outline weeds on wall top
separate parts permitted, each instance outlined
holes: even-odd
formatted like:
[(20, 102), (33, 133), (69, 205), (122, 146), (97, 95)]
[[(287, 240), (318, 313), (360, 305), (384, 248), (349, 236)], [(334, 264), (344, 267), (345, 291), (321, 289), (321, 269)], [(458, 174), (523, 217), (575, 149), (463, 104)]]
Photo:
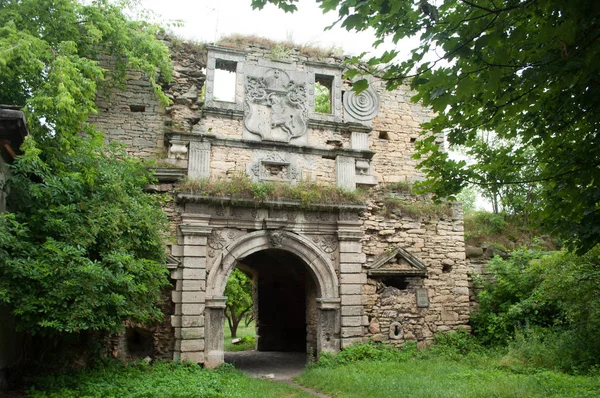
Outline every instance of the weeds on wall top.
[(221, 38), (214, 44), (224, 47), (236, 49), (245, 50), (251, 45), (261, 46), (270, 49), (276, 53), (273, 54), (281, 56), (284, 53), (289, 54), (292, 50), (297, 49), (300, 54), (311, 58), (322, 59), (330, 57), (343, 57), (343, 50), (335, 47), (325, 48), (309, 45), (300, 45), (295, 43), (291, 40), (277, 41), (254, 35), (249, 35), (234, 34)]
[(271, 182), (263, 181), (255, 182), (245, 174), (236, 174), (228, 179), (215, 179), (185, 180), (178, 186), (178, 192), (185, 192), (210, 197), (254, 200), (257, 204), (269, 201), (299, 201), (304, 208), (317, 204), (329, 204), (333, 205), (350, 204), (361, 204), (365, 201), (362, 192), (355, 190), (351, 191), (334, 186), (326, 186), (313, 181), (303, 180), (294, 185), (278, 182)]
[[(384, 211), (388, 217), (393, 213), (403, 215), (407, 215), (413, 218), (422, 217), (430, 217), (443, 218), (452, 216), (453, 211), (449, 202), (436, 202), (426, 195), (418, 195), (419, 192), (414, 189), (412, 183), (400, 181), (395, 183), (388, 184), (383, 187), (384, 196), (383, 203)], [(398, 194), (402, 197), (394, 196)]]

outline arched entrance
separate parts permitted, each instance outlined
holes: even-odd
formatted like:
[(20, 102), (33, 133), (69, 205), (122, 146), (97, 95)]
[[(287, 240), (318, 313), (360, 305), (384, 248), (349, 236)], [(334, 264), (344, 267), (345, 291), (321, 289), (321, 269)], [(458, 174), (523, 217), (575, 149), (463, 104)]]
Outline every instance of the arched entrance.
[[(240, 262), (248, 266), (257, 267), (259, 272), (263, 274), (264, 297), (259, 299), (259, 311), (264, 311), (263, 316), (259, 315), (259, 335), (258, 348), (268, 350), (297, 350), (299, 345), (313, 342), (317, 356), (321, 352), (337, 352), (340, 348), (340, 335), (338, 279), (334, 267), (313, 242), (299, 234), (282, 230), (263, 230), (247, 234), (227, 245), (209, 271), (207, 278), (205, 320), (205, 366), (212, 367), (219, 366), (224, 360), (223, 344), (224, 308), (226, 299), (223, 295), (227, 279), (232, 271)], [(269, 295), (276, 295), (293, 284), (285, 282), (278, 287), (272, 282), (286, 276), (297, 281), (305, 276), (310, 278), (310, 282), (279, 295), (274, 299), (279, 301), (275, 303), (269, 302)], [(301, 335), (311, 331), (305, 322), (311, 316), (299, 316), (314, 311), (313, 339), (305, 337), (303, 342)], [(304, 295), (304, 300), (291, 300), (290, 292)], [(286, 312), (277, 322), (273, 322), (281, 310)], [(290, 269), (269, 271), (277, 267), (286, 267)]]

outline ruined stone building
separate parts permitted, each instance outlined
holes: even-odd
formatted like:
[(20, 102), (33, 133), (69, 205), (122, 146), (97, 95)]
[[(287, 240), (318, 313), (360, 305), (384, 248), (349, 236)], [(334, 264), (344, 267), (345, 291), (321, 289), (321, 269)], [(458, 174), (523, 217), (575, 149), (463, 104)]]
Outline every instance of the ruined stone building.
[[(149, 346), (155, 355), (192, 360), (212, 367), (223, 362), (224, 292), (228, 276), (236, 266), (254, 275), (257, 322), (257, 350), (335, 352), (353, 343), (371, 339), (397, 345), (410, 340), (424, 344), (437, 332), (464, 328), (469, 319), (469, 296), (464, 244), (462, 212), (458, 205), (436, 206), (413, 194), (391, 189), (421, 178), (412, 157), (422, 122), (430, 118), (430, 111), (412, 102), (406, 86), (387, 92), (382, 81), (373, 78), (368, 89), (358, 95), (351, 90), (352, 83), (344, 78), (343, 60), (327, 54), (307, 54), (297, 49), (247, 45), (235, 49), (212, 45), (202, 49), (171, 42), (175, 80), (164, 88), (174, 105), (161, 108), (142, 76), (130, 75), (126, 90), (98, 98), (99, 114), (92, 120), (112, 140), (123, 142), (134, 155), (158, 159), (156, 190), (169, 193), (173, 198), (168, 209), (176, 238), (169, 245), (169, 262), (174, 289), (165, 305), (166, 321), (148, 331), (129, 331), (150, 336)], [(226, 179), (241, 172), (255, 181), (273, 181), (291, 185), (307, 180), (349, 189), (369, 189), (365, 203), (323, 203), (306, 206), (291, 200), (254, 200), (212, 197), (188, 190), (183, 180)], [(329, 113), (315, 112), (315, 88), (317, 84), (329, 91)], [(219, 92), (224, 76), (230, 76), (231, 85), (227, 99)]]

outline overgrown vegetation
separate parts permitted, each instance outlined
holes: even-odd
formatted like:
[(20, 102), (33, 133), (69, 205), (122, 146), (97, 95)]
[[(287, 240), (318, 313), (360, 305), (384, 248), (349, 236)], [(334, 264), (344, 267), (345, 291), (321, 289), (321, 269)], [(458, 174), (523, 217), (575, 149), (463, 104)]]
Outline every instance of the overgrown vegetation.
[(335, 47), (325, 48), (308, 44), (302, 45), (296, 44), (291, 40), (281, 41), (277, 41), (262, 37), (253, 35), (232, 34), (218, 40), (215, 44), (221, 46), (235, 49), (246, 50), (251, 45), (259, 46), (271, 49), (276, 59), (284, 58), (294, 50), (298, 50), (299, 54), (316, 59), (323, 59), (333, 57), (342, 57), (343, 53), (341, 49)]
[(600, 326), (600, 296), (597, 291), (600, 284), (600, 247), (597, 246), (582, 257), (566, 251), (548, 253), (523, 249), (515, 251), (506, 261), (496, 257), (488, 264), (489, 278), (480, 281), (484, 288), (479, 295), (479, 310), (472, 317), (473, 331), (482, 342), (493, 345), (509, 344), (507, 361), (521, 365), (532, 364), (541, 367), (571, 372), (585, 372), (600, 366), (600, 342), (597, 337)]
[(299, 377), (298, 382), (333, 396), (356, 397), (383, 397), (400, 396), (423, 397), (576, 397), (596, 397), (600, 392), (600, 381), (594, 377), (575, 376), (531, 367), (505, 366), (502, 361), (504, 353), (483, 348), (466, 331), (436, 336), (438, 343), (427, 349), (417, 351), (415, 343), (408, 343), (400, 350), (374, 343), (353, 345), (336, 355), (325, 355)]
[(202, 397), (296, 397), (311, 397), (311, 395), (295, 387), (282, 383), (274, 383), (270, 381), (250, 378), (237, 371), (229, 364), (215, 370), (202, 369), (200, 365), (190, 363), (160, 362), (149, 365), (144, 362), (127, 363), (115, 360), (108, 360), (103, 363), (91, 368), (59, 374), (49, 374), (32, 380), (33, 387), (28, 391), (28, 397), (39, 398), (111, 397), (130, 398), (155, 397), (175, 398)]
[(331, 205), (342, 204), (363, 204), (363, 196), (359, 190), (351, 191), (334, 186), (324, 185), (312, 181), (302, 180), (295, 185), (282, 183), (261, 181), (255, 182), (244, 174), (237, 173), (228, 179), (217, 179), (187, 180), (181, 183), (178, 189), (182, 192), (187, 192), (198, 195), (220, 198), (243, 199), (253, 200), (258, 204), (268, 201), (299, 201), (303, 207), (319, 204), (327, 204)]
[(441, 218), (450, 217), (452, 214), (452, 209), (449, 203), (439, 203), (423, 198), (416, 200), (409, 200), (401, 198), (387, 197), (384, 201), (385, 210), (388, 215), (396, 211), (414, 218), (419, 217), (430, 217)]
[[(167, 80), (172, 76), (167, 47), (156, 37), (159, 27), (144, 22), (132, 20), (123, 8), (123, 3), (64, 0), (49, 3), (41, 0), (2, 1), (0, 17), (0, 103), (23, 106), (30, 132), (22, 148), (25, 153), (16, 159), (6, 184), (8, 213), (0, 217), (0, 303), (9, 307), (19, 329), (31, 334), (41, 334), (59, 339), (80, 332), (114, 332), (122, 329), (124, 321), (145, 322), (163, 318), (156, 304), (160, 290), (167, 282), (163, 233), (166, 229), (166, 217), (160, 208), (161, 200), (143, 191), (153, 179), (142, 162), (128, 156), (122, 148), (105, 145), (103, 135), (86, 119), (97, 111), (95, 100), (99, 87), (114, 87), (122, 84), (127, 68), (143, 72), (161, 102), (168, 102), (158, 83), (159, 75)], [(99, 62), (102, 57), (112, 57), (114, 68), (105, 70)]]

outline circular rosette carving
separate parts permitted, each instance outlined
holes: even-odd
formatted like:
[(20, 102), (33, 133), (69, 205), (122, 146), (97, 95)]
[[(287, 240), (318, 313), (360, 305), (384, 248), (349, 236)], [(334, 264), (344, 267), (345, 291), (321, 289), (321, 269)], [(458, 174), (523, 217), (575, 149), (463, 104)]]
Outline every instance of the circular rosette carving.
[(357, 120), (366, 121), (373, 119), (377, 115), (379, 108), (379, 97), (370, 85), (369, 88), (358, 94), (352, 91), (345, 91), (343, 99), (345, 112), (350, 116)]

